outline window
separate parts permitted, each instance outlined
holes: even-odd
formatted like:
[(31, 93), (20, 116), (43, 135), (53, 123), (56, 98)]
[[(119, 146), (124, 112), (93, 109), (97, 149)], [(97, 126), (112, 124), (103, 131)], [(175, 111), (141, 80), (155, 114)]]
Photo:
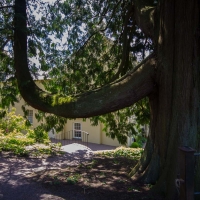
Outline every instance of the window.
[(81, 123), (74, 123), (74, 138), (81, 138)]
[(28, 116), (27, 117), (30, 123), (33, 124), (33, 110), (28, 110)]

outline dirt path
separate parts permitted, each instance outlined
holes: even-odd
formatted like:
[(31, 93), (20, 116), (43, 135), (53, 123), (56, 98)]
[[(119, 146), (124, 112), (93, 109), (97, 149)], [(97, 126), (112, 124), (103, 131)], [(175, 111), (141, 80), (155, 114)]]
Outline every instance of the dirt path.
[(77, 145), (73, 147), (71, 146), (65, 149), (66, 153), (60, 156), (37, 158), (23, 158), (8, 156), (5, 153), (0, 155), (0, 200), (112, 200), (138, 200), (142, 199), (151, 200), (162, 200), (162, 198), (156, 196), (148, 193), (149, 187), (145, 185), (134, 183), (132, 179), (128, 176), (128, 171), (138, 162), (125, 158), (107, 158), (96, 155), (89, 149)]
[[(0, 200), (26, 200), (49, 199), (53, 199), (57, 200), (66, 199), (83, 199), (85, 198), (73, 192), (67, 191), (67, 197), (65, 193), (65, 198), (59, 197), (63, 195), (52, 194), (56, 191), (51, 191), (43, 185), (34, 181), (29, 180), (28, 178), (32, 173), (36, 174), (40, 174), (46, 171), (51, 170), (59, 170), (68, 166), (78, 165), (84, 161), (91, 160), (92, 156), (92, 152), (85, 150), (79, 150), (74, 152), (66, 153), (64, 155), (55, 157), (39, 158), (26, 158), (8, 157), (4, 155), (1, 155), (0, 160)], [(65, 191), (59, 191), (59, 193), (63, 193)]]

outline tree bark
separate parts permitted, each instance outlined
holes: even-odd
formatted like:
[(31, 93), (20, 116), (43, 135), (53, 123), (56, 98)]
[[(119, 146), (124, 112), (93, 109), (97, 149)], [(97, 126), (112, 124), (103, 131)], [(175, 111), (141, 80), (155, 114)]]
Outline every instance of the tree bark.
[[(104, 114), (130, 105), (144, 97), (149, 95), (151, 110), (151, 116), (150, 133), (147, 144), (140, 162), (130, 175), (133, 175), (137, 171), (141, 175), (141, 179), (147, 183), (155, 184), (154, 190), (165, 193), (167, 199), (178, 199), (178, 194), (174, 183), (176, 178), (179, 173), (179, 162), (178, 147), (183, 146), (189, 146), (199, 151), (200, 123), (200, 111), (199, 107), (200, 95), (200, 21), (198, 0), (189, 1), (185, 0), (160, 0), (157, 7), (155, 16), (151, 17), (154, 11), (151, 9), (146, 9), (146, 14), (144, 14), (145, 9), (145, 4), (148, 0), (144, 1), (134, 0), (136, 21), (143, 31), (151, 37), (155, 43), (155, 51), (154, 55), (143, 62), (137, 70), (126, 75), (120, 79), (100, 89), (72, 97), (63, 97), (51, 95), (40, 90), (35, 84), (31, 77), (27, 63), (27, 53), (26, 12), (26, 7), (25, 0), (15, 0), (15, 27), (14, 50), (16, 75), (20, 92), (23, 98), (33, 107), (40, 110), (65, 117), (90, 117), (96, 115)], [(144, 5), (139, 5), (142, 1)]]
[(151, 38), (153, 41), (154, 37), (154, 21), (155, 13), (156, 9), (155, 8), (154, 1), (150, 0), (134, 0), (133, 2), (134, 6), (134, 10), (133, 10), (135, 18), (137, 24), (146, 36)]
[[(199, 108), (200, 96), (200, 55), (199, 14), (198, 1), (192, 1), (172, 0), (164, 1), (160, 1), (159, 12), (159, 24), (156, 25), (157, 29), (155, 35), (158, 35), (156, 48), (158, 59), (158, 70), (156, 82), (158, 86), (158, 91), (150, 96), (151, 112), (151, 133), (143, 156), (137, 168), (141, 174), (142, 180), (148, 183), (156, 184), (154, 189), (165, 194), (167, 199), (178, 199), (178, 194), (174, 183), (176, 178), (179, 173), (179, 160), (178, 147), (183, 146), (189, 146), (199, 151), (199, 142), (200, 112)], [(131, 176), (135, 171), (133, 170)]]

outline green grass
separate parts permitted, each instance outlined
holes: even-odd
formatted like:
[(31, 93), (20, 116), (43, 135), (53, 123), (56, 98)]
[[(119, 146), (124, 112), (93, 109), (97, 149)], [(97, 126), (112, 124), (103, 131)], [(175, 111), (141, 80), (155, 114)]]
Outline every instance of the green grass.
[(81, 178), (80, 174), (75, 174), (73, 175), (68, 177), (67, 180), (68, 185), (69, 184), (73, 184), (73, 185), (77, 183), (78, 183), (79, 179)]
[(119, 147), (115, 150), (105, 151), (101, 152), (97, 152), (94, 154), (101, 156), (110, 157), (112, 158), (123, 157), (136, 160), (139, 160), (143, 151), (143, 149), (141, 148), (129, 148), (123, 147)]

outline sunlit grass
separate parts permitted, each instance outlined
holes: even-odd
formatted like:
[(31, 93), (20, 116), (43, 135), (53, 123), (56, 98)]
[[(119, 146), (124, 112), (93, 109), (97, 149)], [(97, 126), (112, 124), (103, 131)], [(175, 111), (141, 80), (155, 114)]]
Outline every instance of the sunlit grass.
[(95, 155), (103, 156), (108, 157), (114, 158), (119, 157), (125, 157), (130, 159), (139, 160), (141, 156), (142, 152), (143, 154), (143, 149), (141, 148), (129, 148), (123, 147), (119, 147), (114, 150), (105, 151), (95, 152)]

